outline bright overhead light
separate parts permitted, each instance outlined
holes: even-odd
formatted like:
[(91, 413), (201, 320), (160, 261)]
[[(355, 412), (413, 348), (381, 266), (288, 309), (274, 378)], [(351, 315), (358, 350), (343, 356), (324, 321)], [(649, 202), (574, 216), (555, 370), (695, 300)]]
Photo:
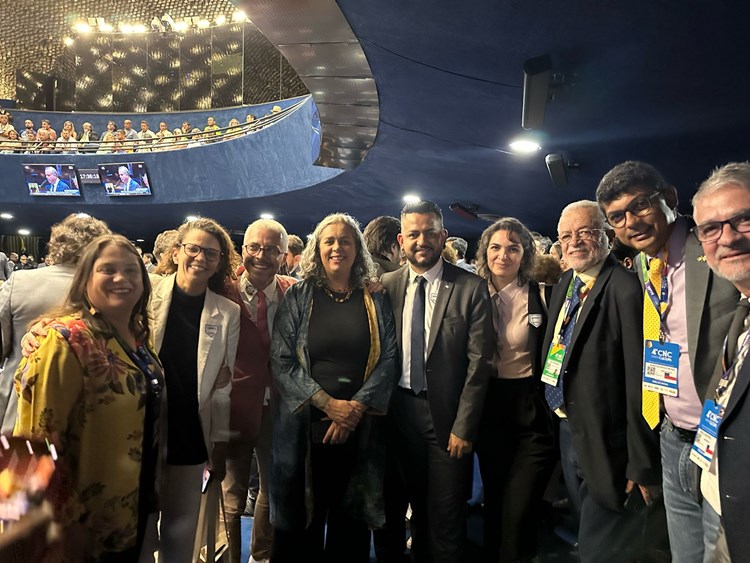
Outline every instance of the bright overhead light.
[(121, 23), (119, 27), (120, 27), (120, 30), (124, 33), (133, 33), (134, 30), (132, 25), (127, 23)]
[(210, 26), (210, 22), (209, 21), (205, 19), (201, 19), (196, 24), (198, 28), (206, 28)]
[(112, 32), (114, 28), (111, 24), (105, 23), (101, 23), (99, 26), (100, 31), (103, 32), (107, 33)]
[(195, 221), (199, 219), (199, 216), (195, 215), (188, 215), (187, 217), (186, 215), (185, 221), (190, 222)]
[(417, 203), (421, 201), (421, 197), (415, 194), (408, 194), (403, 197), (404, 204), (405, 203)]
[(133, 26), (133, 31), (136, 33), (145, 33), (146, 31), (146, 26), (142, 24), (138, 24)]
[(73, 45), (74, 44), (74, 40), (73, 39), (69, 37), (65, 37), (63, 41), (65, 46), (69, 47)]
[(28, 229), (19, 229), (18, 232), (18, 234), (22, 236), (26, 236), (31, 234), (31, 231)]
[(223, 25), (226, 21), (226, 19), (225, 15), (221, 14), (215, 18), (215, 23), (218, 25)]
[(270, 220), (274, 219), (274, 215), (269, 213), (264, 213), (260, 214), (260, 216), (261, 219)]
[(528, 154), (536, 152), (540, 150), (541, 146), (534, 141), (521, 139), (510, 142), (509, 146), (512, 151), (519, 154)]
[(235, 12), (234, 13), (232, 17), (233, 21), (238, 22), (244, 21), (247, 17), (244, 11), (239, 10)]
[(146, 239), (139, 238), (135, 240), (137, 241), (135, 242), (144, 242), (145, 240)]
[(92, 28), (91, 27), (88, 23), (83, 21), (79, 21), (74, 24), (74, 28), (76, 32), (83, 34), (91, 32)]
[(4, 213), (0, 213), (0, 218), (8, 220), (13, 219), (14, 216), (12, 214), (5, 212)]
[(175, 31), (182, 32), (186, 31), (188, 29), (189, 25), (187, 22), (183, 21), (178, 21), (174, 24), (173, 28)]

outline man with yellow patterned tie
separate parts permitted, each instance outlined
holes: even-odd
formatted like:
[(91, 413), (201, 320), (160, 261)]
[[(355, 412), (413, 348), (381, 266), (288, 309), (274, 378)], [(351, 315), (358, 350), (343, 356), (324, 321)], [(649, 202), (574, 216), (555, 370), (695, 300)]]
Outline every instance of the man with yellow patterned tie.
[(714, 276), (708, 266), (698, 241), (687, 233), (694, 223), (677, 212), (677, 192), (652, 165), (630, 160), (616, 166), (602, 178), (596, 192), (597, 200), (621, 243), (640, 251), (633, 262), (643, 285), (644, 340), (643, 416), (651, 427), (661, 424), (660, 438), (664, 500), (673, 563), (701, 563), (708, 546), (704, 546), (704, 513), (699, 484), (700, 468), (689, 460), (689, 453), (700, 418), (703, 401), (738, 299), (737, 291), (729, 283)]

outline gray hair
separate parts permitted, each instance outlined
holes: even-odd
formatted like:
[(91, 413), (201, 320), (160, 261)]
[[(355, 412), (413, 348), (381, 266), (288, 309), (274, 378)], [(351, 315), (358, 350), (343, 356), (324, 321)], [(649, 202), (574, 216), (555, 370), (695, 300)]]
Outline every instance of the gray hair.
[[(560, 220), (567, 212), (579, 209), (588, 209), (594, 221), (594, 225), (591, 227), (607, 230), (607, 226), (606, 219), (600, 207), (595, 201), (587, 200), (580, 200), (568, 204), (562, 211), (560, 215)], [(559, 229), (560, 221), (558, 221), (558, 233)]]
[(693, 207), (701, 199), (711, 194), (723, 186), (730, 184), (737, 185), (745, 189), (750, 191), (750, 162), (732, 162), (720, 167), (715, 168), (710, 175), (700, 186), (692, 199)]
[(248, 235), (253, 229), (262, 228), (272, 231), (279, 234), (281, 242), (280, 249), (282, 253), (287, 253), (289, 237), (286, 230), (282, 224), (277, 221), (270, 219), (258, 219), (249, 225), (244, 233), (243, 244), (245, 239), (247, 239)]

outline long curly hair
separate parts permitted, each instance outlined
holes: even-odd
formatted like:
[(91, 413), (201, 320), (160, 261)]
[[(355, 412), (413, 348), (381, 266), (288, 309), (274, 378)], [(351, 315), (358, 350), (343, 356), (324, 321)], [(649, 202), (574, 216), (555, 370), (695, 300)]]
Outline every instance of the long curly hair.
[(227, 281), (236, 279), (236, 269), (241, 264), (241, 260), (227, 231), (215, 220), (201, 217), (192, 221), (185, 222), (179, 227), (177, 236), (173, 242), (171, 248), (165, 249), (155, 273), (161, 275), (169, 275), (177, 271), (177, 267), (173, 259), (173, 251), (179, 246), (190, 231), (197, 230), (213, 235), (219, 243), (222, 254), (218, 268), (208, 281), (208, 287), (213, 291), (220, 294), (223, 290)]
[(332, 213), (319, 222), (309, 240), (302, 253), (302, 258), (300, 264), (300, 274), (303, 279), (311, 279), (317, 286), (322, 287), (327, 284), (327, 276), (320, 257), (320, 240), (323, 230), (332, 224), (341, 223), (346, 225), (353, 231), (356, 247), (356, 253), (349, 280), (350, 288), (364, 288), (371, 277), (375, 275), (376, 268), (370, 253), (367, 249), (363, 234), (356, 219), (345, 213)]

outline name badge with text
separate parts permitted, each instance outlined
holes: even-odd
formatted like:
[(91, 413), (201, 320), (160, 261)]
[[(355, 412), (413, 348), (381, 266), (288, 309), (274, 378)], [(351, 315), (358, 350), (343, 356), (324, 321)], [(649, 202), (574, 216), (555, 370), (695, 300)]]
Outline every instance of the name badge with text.
[(715, 453), (719, 427), (724, 414), (724, 407), (711, 400), (707, 400), (704, 405), (699, 425), (693, 445), (691, 449), (690, 459), (698, 465), (704, 470), (708, 471)]
[(678, 344), (669, 342), (661, 343), (657, 340), (646, 340), (644, 347), (644, 367), (642, 385), (644, 390), (655, 392), (672, 397), (678, 397), (678, 370), (680, 349)]
[(562, 344), (553, 344), (550, 348), (545, 362), (541, 379), (545, 383), (553, 386), (557, 386), (566, 351), (566, 347)]

